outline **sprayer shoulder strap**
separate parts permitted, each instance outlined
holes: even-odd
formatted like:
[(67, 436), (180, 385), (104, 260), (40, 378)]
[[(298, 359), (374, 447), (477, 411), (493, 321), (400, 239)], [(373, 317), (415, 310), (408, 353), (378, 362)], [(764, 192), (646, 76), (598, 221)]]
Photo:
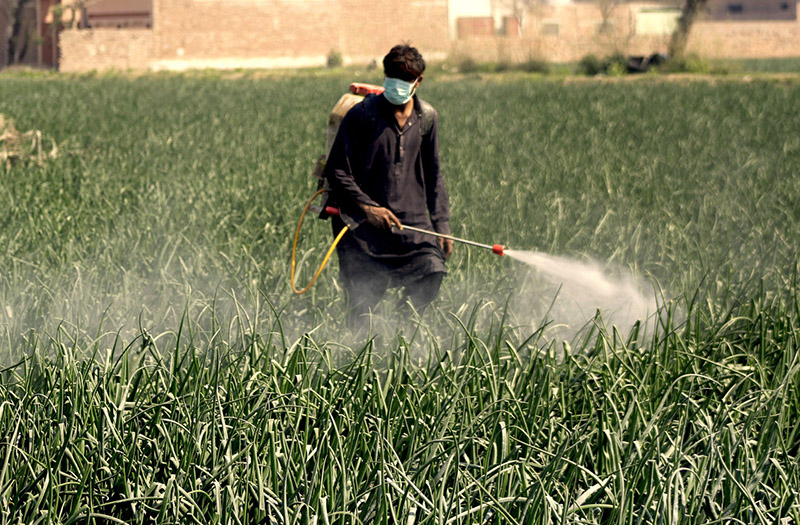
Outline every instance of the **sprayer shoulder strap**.
[[(424, 136), (430, 134), (433, 127), (436, 115), (436, 111), (433, 106), (421, 99), (417, 98), (418, 103), (418, 107), (414, 106), (421, 123), (421, 134)], [(371, 124), (373, 130), (377, 130), (378, 106), (378, 99), (379, 95), (368, 94), (362, 102), (366, 116)]]
[(423, 100), (418, 98), (419, 106), (419, 110), (418, 112), (422, 128), (422, 135), (429, 135), (433, 127), (436, 114), (436, 110), (430, 104)]

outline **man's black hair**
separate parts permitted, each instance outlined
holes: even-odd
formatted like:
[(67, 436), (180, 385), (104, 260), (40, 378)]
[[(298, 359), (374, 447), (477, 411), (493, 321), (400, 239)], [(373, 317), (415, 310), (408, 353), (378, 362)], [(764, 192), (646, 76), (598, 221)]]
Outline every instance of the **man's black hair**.
[(396, 78), (410, 82), (415, 80), (422, 75), (425, 69), (425, 62), (422, 56), (416, 48), (406, 44), (401, 44), (392, 48), (383, 60), (384, 72), (385, 76), (391, 78)]

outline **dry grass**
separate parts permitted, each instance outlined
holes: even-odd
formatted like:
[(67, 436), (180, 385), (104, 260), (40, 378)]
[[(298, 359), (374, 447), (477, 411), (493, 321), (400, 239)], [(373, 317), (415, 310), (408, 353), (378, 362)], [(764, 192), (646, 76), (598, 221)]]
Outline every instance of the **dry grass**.
[[(22, 133), (15, 128), (14, 120), (0, 113), (0, 160), (9, 168), (14, 161), (25, 160), (33, 160), (40, 164), (49, 158), (55, 158), (58, 154), (58, 148), (57, 144), (44, 138), (41, 130), (30, 130)], [(50, 144), (50, 152), (45, 151), (45, 142)]]

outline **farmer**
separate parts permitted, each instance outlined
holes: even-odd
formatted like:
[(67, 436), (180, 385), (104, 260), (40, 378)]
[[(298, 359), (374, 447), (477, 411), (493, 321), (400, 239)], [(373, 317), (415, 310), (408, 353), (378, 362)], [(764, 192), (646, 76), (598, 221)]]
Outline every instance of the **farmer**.
[(369, 96), (350, 110), (343, 119), (326, 165), (326, 174), (331, 190), (330, 198), (341, 208), (341, 218), (333, 217), (334, 235), (346, 224), (354, 230), (344, 236), (337, 249), (340, 266), (340, 280), (349, 297), (349, 323), (357, 327), (390, 287), (404, 287), (403, 299), (421, 313), (437, 295), (445, 273), (445, 261), (453, 250), (453, 241), (400, 229), (401, 224), (449, 234), (449, 204), (444, 182), (439, 166), (438, 115), (432, 107), (418, 98), (415, 93), (423, 78), (425, 63), (417, 49), (408, 45), (397, 45), (383, 59), (385, 77), (383, 94)]

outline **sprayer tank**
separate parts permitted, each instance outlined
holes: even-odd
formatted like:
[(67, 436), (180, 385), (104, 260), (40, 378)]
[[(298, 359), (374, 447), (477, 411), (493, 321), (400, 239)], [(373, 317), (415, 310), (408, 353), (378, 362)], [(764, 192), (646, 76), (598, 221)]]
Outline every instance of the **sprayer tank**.
[(329, 115), (326, 138), (326, 160), (329, 155), (337, 132), (344, 117), (349, 110), (358, 103), (362, 101), (367, 94), (378, 94), (384, 91), (383, 87), (370, 84), (358, 83), (351, 83), (349, 92), (342, 95)]

